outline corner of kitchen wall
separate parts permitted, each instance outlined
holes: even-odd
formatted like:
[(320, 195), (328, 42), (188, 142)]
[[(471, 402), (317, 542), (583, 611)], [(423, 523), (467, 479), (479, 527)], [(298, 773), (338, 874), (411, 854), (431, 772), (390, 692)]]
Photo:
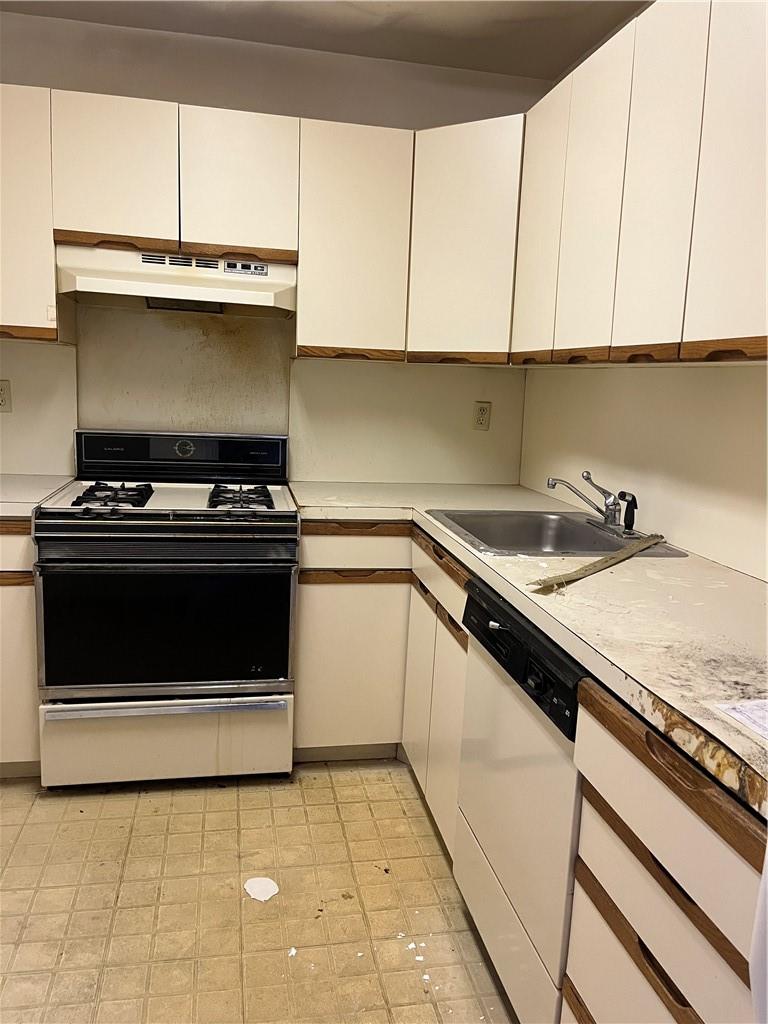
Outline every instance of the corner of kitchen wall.
[[(639, 506), (637, 525), (642, 532), (662, 532), (671, 543), (761, 579), (766, 577), (766, 395), (768, 379), (764, 365), (699, 365), (529, 368), (527, 375), (520, 483), (545, 494), (548, 475), (564, 477), (579, 486), (582, 469), (589, 468), (598, 482), (612, 489), (626, 489), (636, 494)], [(564, 489), (558, 489), (555, 497), (583, 508), (582, 504)]]

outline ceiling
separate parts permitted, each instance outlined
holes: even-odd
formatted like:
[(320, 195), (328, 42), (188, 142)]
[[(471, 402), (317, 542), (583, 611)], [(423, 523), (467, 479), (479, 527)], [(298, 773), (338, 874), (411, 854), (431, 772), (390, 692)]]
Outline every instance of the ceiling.
[(29, 2), (1, 1), (0, 10), (126, 27), (188, 33), (473, 70), (555, 80), (647, 4), (647, 0), (391, 0), (33, 0)]

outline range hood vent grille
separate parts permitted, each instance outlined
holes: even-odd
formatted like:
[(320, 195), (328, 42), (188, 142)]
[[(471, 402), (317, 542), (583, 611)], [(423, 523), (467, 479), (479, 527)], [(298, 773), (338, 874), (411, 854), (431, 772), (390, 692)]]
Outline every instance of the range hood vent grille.
[(180, 255), (172, 255), (168, 257), (168, 265), (175, 266), (192, 267), (193, 265), (192, 257)]
[(150, 253), (141, 253), (141, 262), (145, 264), (166, 265), (167, 261), (167, 257), (165, 255)]
[(207, 269), (219, 269), (219, 263), (218, 259), (210, 258), (195, 258), (195, 266)]

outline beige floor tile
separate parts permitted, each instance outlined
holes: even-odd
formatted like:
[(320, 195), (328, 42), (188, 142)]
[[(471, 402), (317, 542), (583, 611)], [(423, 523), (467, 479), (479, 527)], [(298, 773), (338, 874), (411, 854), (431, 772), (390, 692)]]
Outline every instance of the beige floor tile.
[(333, 792), (329, 789), (311, 790), (305, 793), (305, 809), (307, 820), (311, 823), (327, 823), (339, 820), (340, 815), (337, 807), (333, 800)]
[(198, 991), (223, 991), (239, 988), (241, 984), (241, 961), (239, 956), (228, 957), (224, 956), (207, 958), (198, 960), (197, 965), (196, 987)]
[(100, 1024), (140, 1024), (143, 1013), (143, 999), (127, 999), (125, 1000), (112, 1000), (100, 1001), (97, 1007), (96, 1021)]
[(160, 889), (160, 882), (150, 881), (130, 881), (121, 883), (118, 896), (118, 907), (133, 907), (153, 905), (157, 902)]
[(401, 907), (401, 902), (397, 886), (392, 883), (377, 885), (363, 885), (359, 887), (363, 904), (366, 911), (391, 910)]
[(53, 969), (56, 965), (61, 945), (60, 941), (50, 941), (46, 942), (31, 942), (18, 945), (9, 970), (15, 973), (24, 972), (43, 971)]
[[(312, 918), (287, 918), (282, 921), (282, 933), (284, 938), (282, 945), (287, 948), (294, 947), (298, 949), (305, 947), (322, 945), (327, 942), (327, 930), (332, 926), (333, 918), (328, 918), (327, 922), (323, 922), (322, 915), (317, 914)], [(261, 948), (275, 948), (271, 945)]]
[(199, 993), (195, 1002), (197, 1024), (239, 1024), (243, 1019), (243, 994), (240, 988), (226, 992), (206, 993)]
[(32, 866), (10, 867), (5, 868), (0, 878), (0, 890), (24, 889), (35, 886), (40, 878), (43, 869), (38, 865)]
[(154, 963), (150, 969), (148, 990), (151, 994), (160, 995), (174, 995), (188, 993), (192, 993), (194, 988), (195, 964), (194, 960)]
[[(60, 914), (30, 915), (24, 928), (22, 942), (32, 942), (50, 940), (63, 938), (66, 932), (69, 920), (69, 913)], [(0, 936), (3, 941), (8, 941), (2, 925), (0, 925)]]
[(196, 954), (197, 934), (195, 930), (190, 930), (156, 933), (152, 945), (151, 957), (154, 961), (163, 960), (184, 959), (192, 957)]
[(274, 986), (285, 983), (288, 979), (288, 959), (284, 950), (247, 954), (243, 956), (245, 987), (251, 989)]
[(117, 1000), (135, 998), (143, 995), (147, 987), (148, 971), (147, 965), (132, 965), (130, 966), (109, 966), (104, 969), (100, 997), (105, 1000)]
[(302, 795), (298, 787), (294, 789), (270, 790), (270, 800), (272, 808), (280, 807), (295, 806), (302, 803)]
[(202, 831), (203, 825), (203, 813), (181, 813), (179, 814), (171, 814), (169, 821), (169, 833), (185, 833)]
[(199, 956), (203, 957), (219, 955), (239, 955), (242, 949), (241, 934), (238, 928), (198, 930), (198, 945), (197, 952)]
[(330, 939), (332, 943), (356, 942), (367, 941), (368, 935), (364, 915), (358, 914), (334, 917), (329, 917), (327, 924)]
[(160, 904), (185, 903), (199, 900), (200, 882), (199, 878), (192, 876), (180, 878), (166, 878), (162, 880), (160, 887), (160, 895), (159, 900)]
[(405, 912), (408, 924), (407, 929), (415, 934), (422, 933), (438, 933), (452, 930), (446, 916), (445, 910), (439, 906), (429, 906), (425, 907), (408, 907)]
[(148, 839), (158, 839), (165, 843), (165, 852), (169, 855), (173, 855), (198, 853), (202, 850), (203, 834), (198, 832), (192, 832), (190, 833), (178, 833), (170, 834), (166, 837), (161, 836), (155, 837), (145, 837)]
[(116, 904), (117, 894), (117, 884), (102, 883), (93, 885), (84, 885), (79, 887), (76, 895), (74, 907), (75, 911), (84, 910), (96, 910), (112, 908)]
[(374, 938), (387, 938), (402, 937), (408, 933), (409, 929), (405, 914), (401, 908), (370, 911), (366, 913), (371, 933)]
[(138, 934), (152, 931), (155, 923), (155, 906), (117, 909), (113, 921), (113, 934), (118, 935)]
[(441, 967), (432, 967), (428, 969), (431, 988), (437, 1000), (449, 1000), (468, 998), (473, 996), (473, 987), (466, 967), (459, 965)]
[(116, 882), (119, 880), (122, 869), (122, 862), (119, 860), (115, 861), (87, 861), (83, 868), (80, 880), (85, 884), (95, 883)]
[(49, 1001), (54, 1004), (79, 1003), (92, 1003), (96, 997), (99, 975), (99, 971), (95, 969), (90, 970), (70, 971), (60, 971), (55, 975)]
[[(431, 993), (427, 972), (411, 970), (396, 972), (385, 972), (381, 975), (386, 997), (390, 1006), (408, 1005), (431, 1002)], [(425, 982), (423, 975), (427, 978)]]
[[(21, 915), (0, 918), (0, 942), (5, 943), (14, 943), (20, 938), (25, 918)], [(40, 935), (42, 936), (30, 936), (30, 940), (37, 938), (48, 938), (52, 936)], [(63, 915), (65, 922), (68, 920), (68, 915)]]
[(307, 818), (305, 808), (301, 805), (275, 808), (272, 813), (274, 824), (281, 827), (290, 826), (300, 826), (306, 824)]
[(483, 1007), (477, 999), (466, 999), (447, 1001), (439, 1001), (437, 1005), (443, 1024), (486, 1024), (487, 1020)]
[(49, 1005), (46, 1010), (44, 1018), (45, 1024), (88, 1024), (92, 1021), (96, 1006), (94, 1002), (63, 1005)]
[(183, 1024), (192, 1020), (192, 1007), (193, 1003), (191, 995), (182, 996), (151, 996), (147, 1001), (147, 1009), (145, 1019), (148, 1024)]
[(8, 978), (0, 992), (0, 1006), (5, 1014), (6, 1009), (21, 1007), (32, 1007), (41, 1006), (45, 1003), (52, 977), (51, 973), (37, 973)]
[[(33, 914), (41, 914), (54, 913), (62, 911), (68, 911), (72, 908), (77, 890), (73, 885), (69, 887), (57, 888), (39, 890), (35, 893), (31, 908)], [(7, 898), (4, 896), (1, 902), (5, 904)]]
[(250, 787), (244, 786), (241, 782), (238, 795), (238, 804), (240, 809), (248, 809), (267, 808), (270, 806), (268, 790), (258, 786)]
[(350, 861), (350, 854), (347, 842), (337, 842), (326, 844), (316, 844), (314, 847), (314, 863), (318, 865), (325, 864), (330, 864)]
[[(340, 1009), (346, 1013), (351, 1011), (358, 1015), (363, 1011), (376, 1011), (385, 1006), (385, 997), (379, 979), (375, 974), (357, 977), (344, 977), (336, 980), (336, 993)], [(368, 1021), (372, 1021), (377, 1018), (369, 1017)], [(366, 1018), (358, 1017), (361, 1022)], [(388, 1019), (385, 1012), (384, 1020)]]
[(94, 938), (84, 938), (66, 939), (62, 945), (58, 967), (62, 969), (69, 969), (89, 967), (99, 965), (105, 960), (107, 940), (105, 936)]
[(255, 989), (246, 989), (245, 996), (245, 1021), (250, 1022), (282, 1022), (291, 1019), (288, 985), (282, 984), (269, 987), (262, 987)]
[(156, 930), (160, 932), (189, 930), (197, 927), (198, 902), (160, 905), (157, 910)]
[(438, 1024), (438, 1020), (435, 1008), (432, 1004), (426, 1003), (394, 1007), (392, 1013), (393, 1024)]
[(376, 973), (377, 968), (370, 942), (357, 940), (353, 942), (341, 944), (335, 944), (331, 946), (334, 972), (337, 977), (353, 977)]
[(421, 850), (418, 842), (415, 838), (401, 837), (394, 837), (390, 838), (383, 838), (382, 842), (386, 852), (386, 856), (390, 858), (411, 858), (421, 856)]
[(28, 889), (29, 890), (5, 891), (0, 898), (0, 917), (19, 915), (27, 912), (35, 895), (34, 890)]
[(113, 916), (112, 910), (108, 909), (92, 910), (73, 912), (70, 917), (68, 932), (68, 937), (99, 937), (107, 935)]
[(388, 818), (384, 819), (376, 819), (374, 824), (376, 829), (377, 835), (384, 839), (401, 838), (412, 838), (415, 834), (412, 829), (412, 819), (404, 818)]
[(233, 899), (214, 901), (206, 901), (199, 904), (199, 927), (206, 930), (210, 929), (233, 928), (239, 927), (240, 920), (239, 899)]
[(402, 882), (423, 881), (428, 880), (430, 876), (427, 865), (423, 859), (418, 857), (409, 858), (393, 859), (391, 862), (391, 868), (392, 874), (396, 882)]
[(301, 1020), (315, 1020), (339, 1015), (339, 1008), (335, 987), (332, 981), (320, 979), (316, 981), (304, 981), (291, 983), (290, 987), (294, 1016)]
[(286, 959), (290, 979), (295, 982), (311, 981), (321, 979), (329, 979), (332, 973), (331, 958), (327, 945), (316, 947), (290, 947)]
[(134, 934), (136, 935), (113, 936), (109, 944), (107, 955), (107, 962), (111, 964), (134, 964), (143, 963), (149, 960), (152, 935), (148, 934)]
[(7, 862), (8, 866), (40, 866), (45, 862), (51, 849), (50, 844), (22, 844), (16, 843), (16, 844), (9, 856)]
[[(311, 938), (317, 938), (317, 932), (312, 933), (312, 928), (319, 928), (320, 933), (324, 935), (322, 922), (308, 921), (293, 922), (289, 921), (282, 923), (278, 920), (243, 925), (242, 934), (242, 948), (244, 953), (253, 953), (281, 949), (285, 946), (298, 945), (296, 939), (310, 934)], [(283, 925), (287, 935), (283, 936)]]
[(125, 862), (123, 878), (127, 880), (145, 880), (160, 877), (163, 861), (163, 857), (129, 857)]
[(200, 871), (202, 861), (200, 853), (173, 854), (166, 855), (162, 869), (162, 874), (167, 877), (175, 877), (198, 874)]
[(77, 862), (73, 863), (45, 866), (38, 882), (39, 887), (47, 888), (50, 887), (65, 887), (77, 884), (80, 880), (84, 869), (84, 864)]

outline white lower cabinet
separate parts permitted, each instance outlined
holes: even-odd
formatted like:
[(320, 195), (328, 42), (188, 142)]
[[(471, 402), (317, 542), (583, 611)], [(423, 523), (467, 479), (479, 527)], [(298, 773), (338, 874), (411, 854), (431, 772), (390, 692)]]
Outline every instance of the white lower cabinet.
[(427, 790), (427, 764), (432, 704), (433, 680), (437, 618), (434, 602), (423, 584), (419, 583), (412, 588), (410, 603), (403, 722), (402, 745), (423, 792)]
[[(327, 571), (329, 582), (300, 583), (298, 589), (296, 643), (294, 655), (296, 711), (295, 748), (306, 748), (399, 743), (402, 737), (404, 684), (410, 589), (408, 582), (343, 582), (330, 582), (338, 573)], [(322, 580), (325, 571), (320, 570), (314, 576)]]
[(37, 722), (38, 695), (37, 686), (35, 598), (34, 587), (30, 585), (0, 586), (0, 763), (6, 766), (21, 762), (35, 762), (39, 760), (39, 746)]
[(442, 621), (437, 621), (435, 641), (426, 789), (427, 802), (448, 851), (453, 854), (458, 802), (458, 793), (467, 662), (467, 652)]
[(49, 705), (39, 707), (42, 782), (44, 786), (154, 779), (290, 772), (292, 765), (293, 696), (287, 695), (276, 697), (259, 697), (196, 699), (184, 702), (164, 700), (123, 703), (85, 703), (60, 707)]

